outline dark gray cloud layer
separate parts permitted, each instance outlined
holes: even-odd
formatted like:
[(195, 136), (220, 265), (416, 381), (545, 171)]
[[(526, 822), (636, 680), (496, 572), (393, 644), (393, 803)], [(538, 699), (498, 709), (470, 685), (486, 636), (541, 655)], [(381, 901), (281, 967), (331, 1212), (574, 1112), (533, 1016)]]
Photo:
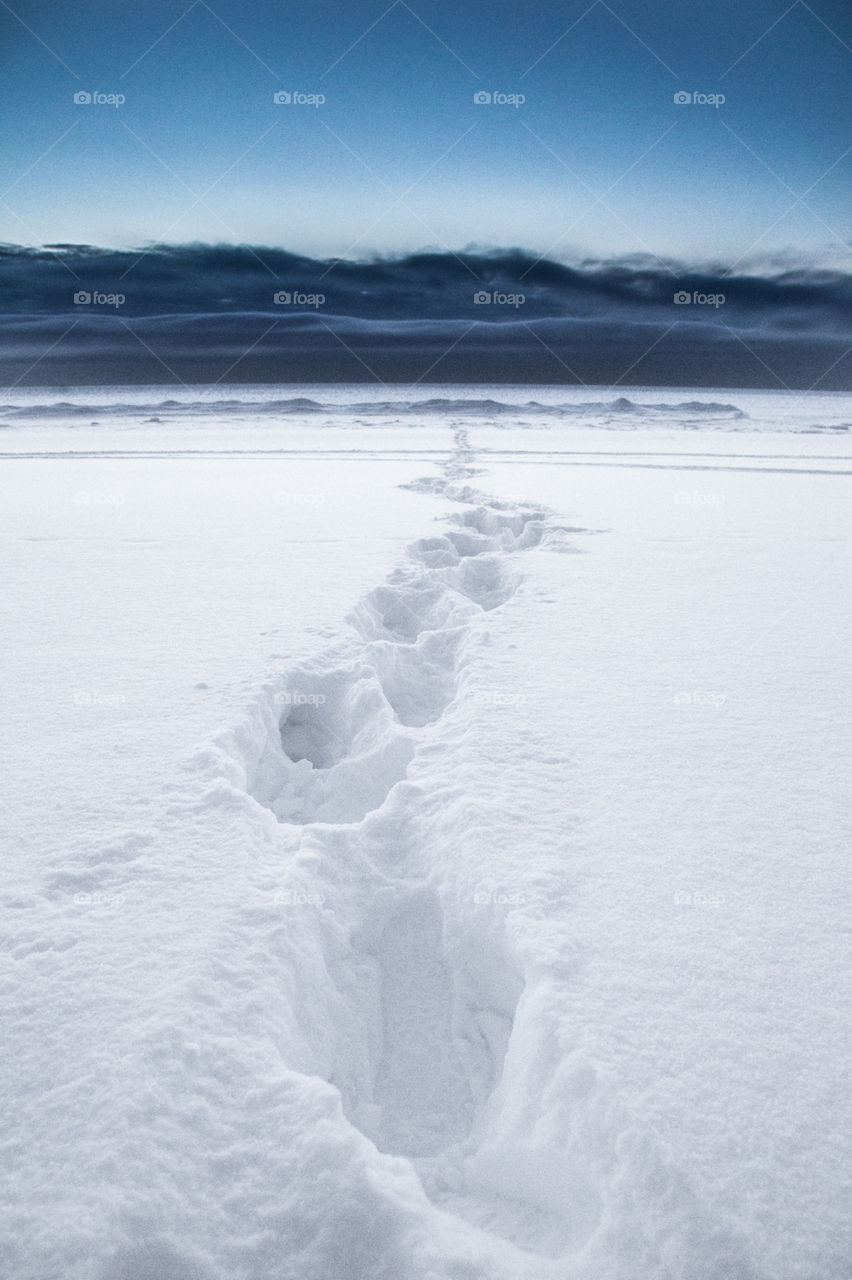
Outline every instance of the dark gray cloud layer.
[(728, 273), (721, 267), (699, 270), (636, 259), (568, 266), (513, 250), (496, 253), (423, 253), (393, 260), (319, 262), (275, 249), (240, 246), (158, 246), (142, 253), (68, 245), (33, 250), (10, 245), (0, 250), (2, 382), (30, 385), (190, 382), (371, 381), (570, 383), (850, 389), (852, 380), (852, 277), (802, 268), (768, 276)]

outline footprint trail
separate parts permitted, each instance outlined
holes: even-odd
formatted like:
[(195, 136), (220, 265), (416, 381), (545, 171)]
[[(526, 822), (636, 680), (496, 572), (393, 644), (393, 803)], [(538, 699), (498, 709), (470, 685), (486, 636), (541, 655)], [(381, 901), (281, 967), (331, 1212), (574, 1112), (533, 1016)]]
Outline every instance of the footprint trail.
[(328, 960), (340, 990), (349, 992), (351, 1023), (360, 1028), (358, 1045), (341, 1033), (328, 1079), (339, 1088), (346, 1116), (383, 1152), (410, 1159), (434, 1205), (505, 1245), (506, 1240), (533, 1257), (553, 1257), (566, 1238), (564, 1223), (538, 1205), (486, 1194), (466, 1185), (464, 1163), (486, 1136), (488, 1104), (499, 1084), (523, 981), (508, 968), (499, 940), (484, 934), (475, 958), (478, 981), (470, 972), (470, 952), (447, 940), (460, 932), (437, 888), (430, 853), (430, 796), (409, 774), (432, 751), (458, 698), (465, 667), (476, 660), (476, 623), (511, 600), (522, 581), (521, 556), (537, 547), (566, 550), (568, 531), (539, 507), (498, 501), (468, 486), (476, 458), (465, 428), (455, 428), (453, 449), (440, 474), (404, 485), (454, 504), (441, 531), (410, 544), (405, 562), (359, 601), (348, 619), (349, 636), (317, 658), (281, 676), (257, 713), (264, 741), (243, 762), (248, 793), (309, 849), (359, 925), (352, 929), (347, 951)]

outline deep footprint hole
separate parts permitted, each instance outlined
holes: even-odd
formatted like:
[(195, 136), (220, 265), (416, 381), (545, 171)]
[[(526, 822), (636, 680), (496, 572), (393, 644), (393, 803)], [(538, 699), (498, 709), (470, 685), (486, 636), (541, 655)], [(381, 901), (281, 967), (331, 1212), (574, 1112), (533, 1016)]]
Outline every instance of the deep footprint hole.
[(334, 766), (340, 758), (340, 750), (333, 727), (328, 717), (322, 714), (324, 708), (319, 706), (299, 706), (292, 709), (281, 718), (279, 729), (282, 747), (286, 756), (295, 764), (307, 759), (315, 769), (325, 770)]

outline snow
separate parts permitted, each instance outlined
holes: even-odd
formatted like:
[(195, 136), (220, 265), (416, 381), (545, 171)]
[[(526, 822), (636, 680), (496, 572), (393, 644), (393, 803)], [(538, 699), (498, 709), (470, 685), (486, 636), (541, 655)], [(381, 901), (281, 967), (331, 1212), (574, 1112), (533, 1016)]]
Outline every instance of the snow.
[[(850, 1133), (847, 875), (850, 657), (849, 397), (785, 398), (739, 392), (624, 392), (633, 404), (733, 403), (741, 414), (687, 428), (688, 411), (632, 413), (629, 429), (571, 414), (521, 416), (459, 401), (566, 403), (566, 389), (421, 389), (310, 388), (304, 397), (337, 408), (247, 423), (244, 403), (263, 403), (259, 389), (168, 428), (119, 411), (95, 429), (32, 414), (2, 434), (4, 600), (12, 628), (5, 655), (2, 803), (4, 1125), (0, 1251), (9, 1280), (628, 1280), (840, 1280), (848, 1274)], [(138, 388), (21, 394), (15, 403), (155, 404), (198, 394)], [(455, 401), (352, 430), (353, 402), (429, 400)]]

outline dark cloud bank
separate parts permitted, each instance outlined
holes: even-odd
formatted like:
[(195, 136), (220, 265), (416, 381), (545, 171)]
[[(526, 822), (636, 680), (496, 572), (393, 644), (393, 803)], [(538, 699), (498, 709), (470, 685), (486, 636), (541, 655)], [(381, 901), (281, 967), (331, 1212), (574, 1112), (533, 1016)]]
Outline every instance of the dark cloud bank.
[(801, 268), (764, 276), (665, 267), (654, 260), (625, 260), (567, 266), (516, 251), (493, 253), (422, 253), (392, 260), (319, 262), (275, 249), (226, 246), (158, 246), (143, 253), (66, 245), (40, 249), (0, 247), (2, 297), (0, 382), (24, 385), (207, 382), (478, 382), (729, 387), (852, 389), (852, 276)]

